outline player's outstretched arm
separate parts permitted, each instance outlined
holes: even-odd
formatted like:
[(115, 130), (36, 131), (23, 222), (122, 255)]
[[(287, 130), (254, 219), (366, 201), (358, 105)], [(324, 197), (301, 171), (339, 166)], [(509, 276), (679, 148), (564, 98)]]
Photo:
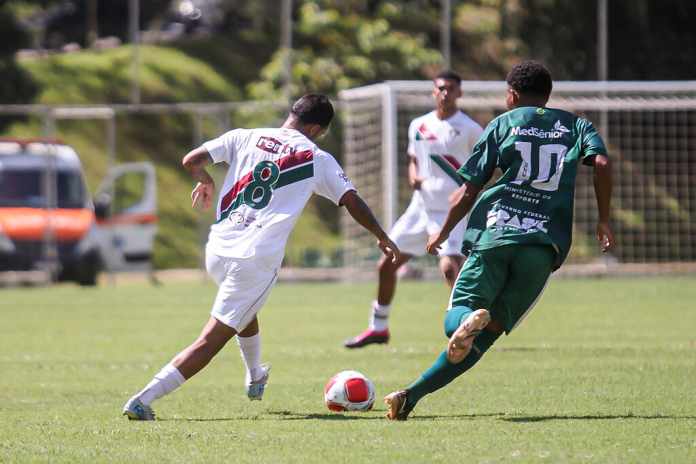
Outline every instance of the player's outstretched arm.
[(610, 204), (612, 189), (612, 177), (610, 160), (607, 156), (598, 154), (594, 158), (594, 186), (597, 203), (599, 219), (596, 234), (597, 239), (603, 252), (607, 251), (613, 247), (615, 242), (613, 234), (610, 225)]
[(211, 205), (215, 190), (214, 181), (204, 168), (212, 161), (210, 155), (206, 149), (201, 146), (191, 151), (183, 158), (182, 163), (183, 167), (190, 173), (194, 180), (198, 181), (191, 194), (192, 204), (192, 208), (201, 207), (207, 210)]
[(433, 255), (437, 255), (440, 246), (449, 236), (452, 230), (468, 213), (471, 209), (481, 189), (481, 188), (470, 182), (465, 181), (461, 187), (452, 194), (451, 199), (451, 205), (444, 223), (440, 231), (434, 234), (430, 237), (426, 246), (426, 251)]
[(378, 241), (378, 246), (385, 255), (390, 258), (392, 262), (397, 262), (400, 256), (400, 252), (397, 246), (391, 241), (378, 222), (371, 210), (358, 194), (354, 190), (350, 190), (343, 195), (339, 203), (340, 205), (345, 206), (352, 218), (376, 237)]

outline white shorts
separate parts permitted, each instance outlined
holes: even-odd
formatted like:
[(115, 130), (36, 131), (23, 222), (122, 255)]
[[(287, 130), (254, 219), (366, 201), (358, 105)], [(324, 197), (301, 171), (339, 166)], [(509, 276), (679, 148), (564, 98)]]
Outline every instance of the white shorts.
[(278, 270), (267, 270), (259, 269), (253, 259), (238, 259), (219, 256), (206, 250), (206, 268), (208, 273), (218, 285), (218, 292), (210, 314), (220, 322), (240, 332), (252, 321), (267, 299), (278, 276)]
[[(447, 216), (447, 211), (427, 211), (424, 206), (422, 198), (418, 195), (414, 194), (406, 211), (395, 223), (390, 231), (389, 236), (399, 248), (401, 252), (416, 256), (420, 256), (426, 253), (425, 249), (429, 236), (439, 231)], [(451, 232), (447, 241), (442, 244), (439, 252), (439, 256), (461, 256), (461, 249), (468, 216), (461, 221)]]

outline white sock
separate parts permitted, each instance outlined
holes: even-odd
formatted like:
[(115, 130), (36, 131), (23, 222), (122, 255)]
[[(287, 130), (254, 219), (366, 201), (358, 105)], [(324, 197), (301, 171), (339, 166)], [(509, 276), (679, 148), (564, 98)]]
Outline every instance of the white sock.
[(391, 307), (390, 305), (381, 305), (376, 301), (374, 301), (372, 307), (369, 324), (370, 329), (378, 331), (383, 331), (388, 329), (388, 319)]
[(161, 371), (156, 374), (151, 382), (137, 395), (142, 402), (146, 405), (150, 405), (155, 400), (173, 391), (183, 384), (186, 380), (176, 367), (173, 364), (169, 363), (161, 369)]
[(257, 334), (250, 337), (243, 337), (237, 336), (237, 341), (240, 349), (240, 353), (245, 365), (247, 372), (247, 378), (251, 381), (257, 380), (262, 377), (263, 373), (261, 366), (261, 342), (260, 333)]

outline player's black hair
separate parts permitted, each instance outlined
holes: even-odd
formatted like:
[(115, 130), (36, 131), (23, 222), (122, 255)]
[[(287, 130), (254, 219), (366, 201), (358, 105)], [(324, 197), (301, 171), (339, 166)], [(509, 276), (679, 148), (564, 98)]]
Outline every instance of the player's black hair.
[(328, 127), (332, 120), (334, 115), (334, 109), (328, 97), (320, 94), (306, 94), (299, 99), (292, 105), (291, 112), (299, 121), (305, 124), (317, 124), (323, 127)]
[(527, 60), (515, 65), (508, 74), (506, 78), (507, 84), (514, 90), (521, 94), (549, 98), (552, 88), (552, 78), (550, 73), (546, 67), (540, 63), (532, 60)]
[(461, 85), (462, 80), (459, 74), (451, 70), (443, 70), (436, 75), (434, 79), (444, 79), (451, 80), (455, 81), (458, 85)]

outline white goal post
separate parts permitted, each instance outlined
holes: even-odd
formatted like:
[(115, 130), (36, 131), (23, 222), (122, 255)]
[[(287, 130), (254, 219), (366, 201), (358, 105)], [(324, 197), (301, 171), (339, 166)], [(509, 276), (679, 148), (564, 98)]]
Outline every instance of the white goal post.
[[(618, 245), (611, 258), (622, 263), (664, 263), (696, 261), (696, 81), (661, 81), (647, 82), (625, 81), (555, 82), (549, 106), (572, 111), (590, 119), (598, 128), (607, 143), (614, 166), (613, 219)], [(407, 128), (412, 119), (433, 109), (432, 81), (388, 81), (383, 83), (346, 90), (340, 93), (344, 145), (343, 162), (347, 173), (385, 227), (389, 228), (406, 207), (411, 194), (407, 181)], [(589, 263), (597, 261), (599, 253), (593, 241), (596, 213), (591, 169), (580, 168), (577, 179), (574, 236), (574, 242), (569, 261), (573, 263)], [(506, 83), (502, 81), (463, 81), (462, 86), (463, 95), (459, 102), (460, 107), (483, 126), (505, 110)], [(345, 266), (358, 269), (373, 266), (378, 254), (372, 239), (351, 221), (344, 218), (342, 225), (344, 240)]]

